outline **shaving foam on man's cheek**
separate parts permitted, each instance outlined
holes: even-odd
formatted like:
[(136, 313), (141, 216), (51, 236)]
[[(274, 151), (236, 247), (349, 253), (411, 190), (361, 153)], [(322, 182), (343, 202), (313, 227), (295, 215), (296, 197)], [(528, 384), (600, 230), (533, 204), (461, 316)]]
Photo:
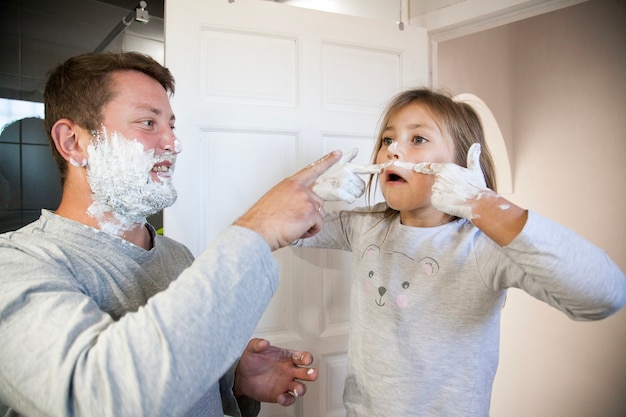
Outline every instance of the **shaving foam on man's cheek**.
[(168, 176), (160, 175), (161, 182), (152, 181), (151, 174), (154, 164), (163, 159), (154, 156), (154, 150), (145, 150), (143, 145), (136, 140), (130, 140), (115, 132), (109, 135), (104, 127), (95, 137), (88, 147), (89, 159), (87, 167), (87, 178), (92, 190), (93, 202), (87, 212), (97, 220), (102, 230), (119, 236), (123, 232), (146, 222), (146, 217), (172, 205), (176, 198), (176, 192)]

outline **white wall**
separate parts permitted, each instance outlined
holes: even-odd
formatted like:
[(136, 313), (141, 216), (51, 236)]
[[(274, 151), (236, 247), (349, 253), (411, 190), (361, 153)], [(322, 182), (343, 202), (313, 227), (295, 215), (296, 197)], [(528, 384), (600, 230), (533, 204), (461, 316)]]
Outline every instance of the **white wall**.
[[(492, 109), (501, 126), (513, 164), (514, 194), (509, 197), (518, 204), (535, 210), (573, 229), (605, 250), (626, 271), (626, 224), (622, 216), (626, 211), (626, 87), (626, 3), (613, 0), (592, 0), (574, 6), (472, 35), (438, 44), (438, 83), (456, 93), (471, 92), (482, 98)], [(574, 322), (555, 310), (519, 291), (510, 291), (502, 321), (501, 359), (492, 397), (492, 416), (521, 417), (623, 417), (626, 413), (626, 309), (603, 321), (587, 323)]]

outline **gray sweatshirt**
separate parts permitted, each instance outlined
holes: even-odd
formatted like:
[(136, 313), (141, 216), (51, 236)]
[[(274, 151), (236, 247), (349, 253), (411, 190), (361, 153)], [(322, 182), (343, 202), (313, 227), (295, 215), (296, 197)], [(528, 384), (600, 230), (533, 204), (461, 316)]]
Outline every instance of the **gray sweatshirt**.
[(601, 319), (619, 310), (626, 302), (626, 280), (623, 273), (604, 252), (571, 231), (531, 212), (523, 231), (506, 247), (500, 247), (469, 222), (463, 219), (433, 228), (408, 227), (401, 224), (398, 216), (383, 221), (385, 205), (381, 203), (370, 213), (366, 210), (329, 213), (321, 233), (298, 243), (303, 246), (339, 249), (352, 252), (351, 326), (344, 400), (348, 417), (485, 417), (489, 415), (491, 389), (498, 362), (500, 318), (507, 288), (519, 288), (562, 311), (574, 320)]
[[(44, 210), (39, 220), (17, 231), (0, 235), (0, 401), (14, 410), (12, 415), (39, 416), (207, 416), (240, 415), (232, 390), (233, 374), (226, 374), (239, 357), (278, 284), (278, 267), (267, 244), (259, 235), (245, 228), (230, 226), (194, 261), (191, 253), (181, 244), (153, 232), (154, 246), (149, 252), (124, 240)], [(245, 405), (254, 416), (258, 411), (258, 403)], [(223, 410), (220, 395), (220, 382), (225, 393)]]

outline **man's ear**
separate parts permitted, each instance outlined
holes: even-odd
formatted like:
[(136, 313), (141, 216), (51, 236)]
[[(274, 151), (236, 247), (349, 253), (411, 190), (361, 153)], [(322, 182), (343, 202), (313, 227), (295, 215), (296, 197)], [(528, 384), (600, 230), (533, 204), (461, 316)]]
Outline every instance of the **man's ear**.
[(72, 165), (76, 167), (84, 167), (87, 163), (87, 150), (78, 138), (86, 131), (72, 121), (64, 118), (57, 121), (53, 126), (51, 130), (51, 135), (56, 148), (62, 157)]

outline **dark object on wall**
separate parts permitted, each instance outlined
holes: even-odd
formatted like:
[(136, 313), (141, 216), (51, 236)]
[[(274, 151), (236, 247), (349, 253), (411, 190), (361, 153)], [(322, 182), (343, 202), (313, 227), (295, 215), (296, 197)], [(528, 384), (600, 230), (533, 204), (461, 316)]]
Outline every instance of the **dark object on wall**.
[(37, 219), (40, 215), (42, 208), (56, 210), (60, 202), (62, 189), (60, 175), (49, 146), (49, 142), (43, 126), (43, 119), (32, 117), (14, 121), (5, 127), (0, 134), (0, 233), (17, 229)]
[(149, 12), (145, 9), (148, 4), (144, 1), (140, 1), (137, 7), (133, 10), (117, 24), (102, 42), (95, 48), (94, 52), (102, 52), (109, 46), (111, 42), (119, 36), (134, 21), (140, 22), (145, 24), (149, 22)]

